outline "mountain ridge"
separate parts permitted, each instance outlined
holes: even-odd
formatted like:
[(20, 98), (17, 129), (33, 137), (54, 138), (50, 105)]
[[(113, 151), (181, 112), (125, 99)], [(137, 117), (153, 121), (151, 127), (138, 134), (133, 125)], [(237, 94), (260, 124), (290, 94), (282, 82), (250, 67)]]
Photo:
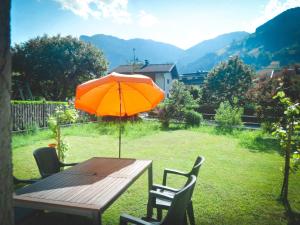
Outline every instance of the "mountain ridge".
[(201, 70), (209, 70), (222, 61), (233, 55), (238, 55), (247, 63), (258, 69), (268, 66), (273, 61), (278, 61), (283, 65), (300, 62), (300, 7), (296, 7), (285, 11), (258, 27), (254, 33), (250, 34), (243, 31), (239, 31), (223, 34), (211, 39), (200, 42), (188, 49), (184, 50), (173, 45), (156, 41), (149, 39), (136, 38), (127, 40), (108, 35), (98, 34), (91, 36), (81, 35), (80, 39), (93, 44), (98, 48), (102, 49), (108, 60), (111, 62), (110, 69), (122, 64), (127, 64), (133, 61), (133, 48), (136, 48), (136, 56), (141, 60), (148, 60), (152, 63), (176, 63), (178, 69), (180, 73), (195, 72)]

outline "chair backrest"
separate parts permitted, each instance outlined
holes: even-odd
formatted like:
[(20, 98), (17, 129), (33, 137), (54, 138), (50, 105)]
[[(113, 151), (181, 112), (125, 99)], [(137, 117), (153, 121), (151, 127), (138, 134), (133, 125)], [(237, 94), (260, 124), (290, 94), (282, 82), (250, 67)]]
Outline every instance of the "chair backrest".
[(161, 221), (161, 225), (180, 225), (184, 224), (186, 210), (191, 200), (192, 194), (196, 181), (196, 177), (193, 175), (191, 175), (188, 180), (188, 185), (185, 186), (185, 187), (175, 194), (170, 207), (166, 216), (162, 222)]
[(36, 150), (33, 153), (35, 159), (40, 173), (43, 178), (47, 177), (47, 176), (51, 175), (60, 171), (60, 163), (58, 157), (56, 153), (56, 149), (54, 148), (48, 147), (44, 147)]
[[(197, 157), (192, 169), (189, 173), (189, 176), (194, 175), (197, 179), (199, 172), (199, 171), (201, 167), (205, 160), (206, 159), (202, 156), (199, 156)], [(187, 180), (187, 183), (186, 181), (185, 185), (186, 187), (189, 183), (189, 180)], [(194, 188), (192, 191), (192, 196), (193, 194)]]
[(200, 168), (201, 167), (205, 160), (206, 159), (202, 156), (198, 156), (196, 159), (196, 160), (190, 173), (190, 175), (194, 175), (194, 176), (198, 177), (199, 172)]

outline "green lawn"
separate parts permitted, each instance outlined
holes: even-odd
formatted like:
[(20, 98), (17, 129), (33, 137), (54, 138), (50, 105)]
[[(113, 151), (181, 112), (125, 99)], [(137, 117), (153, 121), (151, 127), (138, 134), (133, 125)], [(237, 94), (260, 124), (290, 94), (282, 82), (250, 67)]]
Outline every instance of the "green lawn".
[[(160, 129), (159, 124), (152, 122), (127, 125), (122, 144), (122, 156), (140, 159), (152, 159), (154, 164), (154, 183), (161, 183), (163, 169), (167, 167), (186, 171), (190, 169), (197, 155), (203, 155), (206, 160), (200, 172), (193, 198), (197, 224), (289, 224), (285, 214), (284, 208), (277, 199), (280, 190), (283, 159), (279, 152), (278, 144), (273, 140), (263, 135), (259, 132), (241, 131), (226, 135), (216, 133), (212, 127), (203, 127), (192, 129), (187, 129), (176, 127), (166, 131)], [(65, 140), (69, 142), (71, 149), (68, 153), (67, 162), (79, 162), (94, 156), (110, 156), (117, 157), (118, 149), (117, 128), (111, 124), (105, 125), (89, 124), (63, 129)], [(43, 131), (33, 135), (14, 135), (13, 140), (13, 151), (14, 173), (17, 177), (24, 178), (38, 177), (38, 172), (32, 154), (33, 149), (45, 146), (52, 142), (49, 131)], [(124, 212), (140, 217), (145, 215), (147, 199), (147, 175), (145, 174), (132, 185), (105, 213), (103, 219), (105, 224), (111, 225), (118, 224), (119, 215)], [(294, 210), (300, 212), (300, 198), (299, 194), (300, 180), (300, 173), (291, 176), (290, 191), (290, 202)], [(171, 178), (169, 184), (178, 187), (183, 184), (184, 180)]]

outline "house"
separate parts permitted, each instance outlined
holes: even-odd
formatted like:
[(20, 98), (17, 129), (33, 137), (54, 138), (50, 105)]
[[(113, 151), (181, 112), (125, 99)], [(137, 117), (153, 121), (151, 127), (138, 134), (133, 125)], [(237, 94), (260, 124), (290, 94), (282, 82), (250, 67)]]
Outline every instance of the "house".
[(180, 75), (179, 76), (179, 80), (185, 84), (186, 85), (201, 85), (206, 77), (208, 73), (207, 71), (199, 71), (192, 73), (188, 73)]
[(281, 71), (280, 62), (278, 61), (272, 61), (268, 66), (258, 71), (257, 70), (257, 75), (260, 76), (270, 76), (268, 77), (272, 78), (274, 74), (279, 72)]
[(115, 72), (123, 74), (141, 74), (152, 78), (152, 79), (161, 89), (165, 91), (165, 95), (168, 97), (171, 86), (172, 80), (177, 79), (178, 79), (178, 72), (175, 64), (150, 64), (148, 60), (147, 61), (146, 59), (144, 64), (141, 63), (137, 64), (125, 65), (121, 65), (117, 67), (110, 71), (111, 72)]

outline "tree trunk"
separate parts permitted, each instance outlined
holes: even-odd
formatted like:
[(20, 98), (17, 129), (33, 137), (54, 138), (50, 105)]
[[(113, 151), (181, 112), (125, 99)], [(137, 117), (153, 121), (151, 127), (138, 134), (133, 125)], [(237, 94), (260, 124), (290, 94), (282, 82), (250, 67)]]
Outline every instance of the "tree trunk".
[(11, 66), (10, 43), (10, 12), (11, 0), (0, 0), (0, 225), (13, 225), (13, 217), (12, 194), (13, 190), (12, 181), (12, 173), (11, 140), (11, 116), (10, 106), (11, 84)]
[(287, 135), (288, 140), (287, 145), (285, 151), (285, 162), (284, 173), (284, 177), (282, 186), (281, 191), (281, 198), (284, 203), (287, 203), (288, 201), (288, 190), (289, 182), (290, 166), (291, 148), (291, 137), (293, 130), (293, 125), (290, 125), (288, 129), (288, 137)]

